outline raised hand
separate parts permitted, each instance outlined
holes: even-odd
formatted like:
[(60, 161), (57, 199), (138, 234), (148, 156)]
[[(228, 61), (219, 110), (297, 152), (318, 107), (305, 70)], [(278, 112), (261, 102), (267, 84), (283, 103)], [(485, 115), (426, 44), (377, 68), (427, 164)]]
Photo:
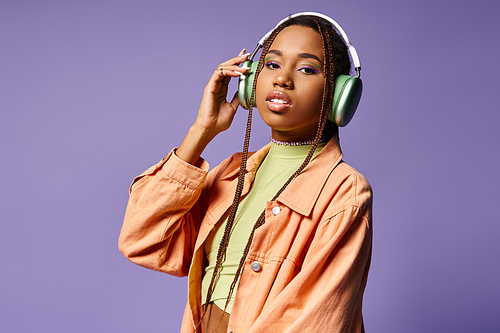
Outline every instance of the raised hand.
[(250, 54), (246, 54), (245, 49), (240, 52), (238, 56), (221, 63), (214, 72), (205, 89), (196, 120), (176, 152), (176, 155), (188, 163), (195, 164), (205, 147), (216, 135), (230, 127), (239, 104), (237, 92), (229, 103), (227, 99), (228, 83), (232, 77), (238, 77), (245, 74), (249, 69), (237, 66), (246, 60)]

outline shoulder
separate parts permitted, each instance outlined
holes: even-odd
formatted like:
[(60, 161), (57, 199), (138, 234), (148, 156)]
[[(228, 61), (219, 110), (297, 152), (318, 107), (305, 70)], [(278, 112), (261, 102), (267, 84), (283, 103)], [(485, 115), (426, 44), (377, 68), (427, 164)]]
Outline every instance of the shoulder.
[[(238, 176), (239, 171), (241, 164), (243, 156), (243, 152), (239, 152), (233, 154), (222, 162), (210, 172), (209, 178), (215, 179), (228, 179), (233, 178)], [(255, 173), (258, 167), (266, 155), (269, 150), (270, 145), (266, 145), (257, 151), (248, 153), (246, 167), (247, 172)]]
[(356, 193), (353, 194), (360, 194), (365, 192), (372, 193), (372, 189), (370, 184), (368, 180), (356, 169), (350, 165), (343, 161), (337, 166), (336, 170), (338, 174), (337, 177), (341, 179)]
[(357, 209), (360, 211), (371, 211), (373, 193), (371, 185), (365, 177), (356, 169), (343, 161), (341, 161), (329, 176), (322, 191), (324, 196), (330, 197), (331, 201), (330, 206), (333, 209), (338, 211), (350, 207)]

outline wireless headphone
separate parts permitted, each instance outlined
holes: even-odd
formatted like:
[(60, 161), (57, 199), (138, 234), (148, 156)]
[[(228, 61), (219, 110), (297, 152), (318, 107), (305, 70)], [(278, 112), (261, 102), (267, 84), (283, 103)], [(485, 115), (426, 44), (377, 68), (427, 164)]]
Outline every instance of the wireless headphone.
[[(315, 16), (323, 19), (331, 23), (334, 28), (340, 33), (345, 42), (351, 56), (356, 72), (357, 76), (344, 75), (340, 75), (336, 78), (333, 102), (329, 114), (328, 119), (333, 122), (342, 127), (347, 125), (352, 118), (360, 101), (362, 90), (362, 82), (360, 78), (361, 67), (359, 58), (356, 50), (350, 42), (348, 37), (340, 25), (328, 16), (319, 13), (311, 12), (300, 12), (302, 13), (293, 14), (282, 20), (274, 28), (261, 38), (249, 59), (242, 64), (243, 67), (249, 67), (250, 69), (245, 75), (241, 75), (239, 79), (238, 90), (238, 94), (240, 105), (244, 108), (248, 110), (252, 93), (253, 84), (258, 65), (258, 61), (253, 61), (253, 59), (259, 49), (262, 48), (266, 41), (275, 29), (283, 23), (293, 18), (300, 16)], [(256, 108), (255, 98), (252, 105)]]

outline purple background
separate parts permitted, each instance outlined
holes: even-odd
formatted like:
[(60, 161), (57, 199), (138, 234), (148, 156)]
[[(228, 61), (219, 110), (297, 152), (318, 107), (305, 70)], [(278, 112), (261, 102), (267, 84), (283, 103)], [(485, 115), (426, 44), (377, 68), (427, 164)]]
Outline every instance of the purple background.
[[(261, 36), (288, 14), (306, 10), (321, 11), (341, 23), (360, 54), (365, 91), (358, 111), (351, 124), (340, 131), (345, 160), (364, 174), (374, 187), (374, 253), (364, 306), (365, 324), (368, 332), (499, 332), (500, 286), (499, 220), (498, 216), (500, 176), (498, 95), (499, 91), (499, 2), (475, 0), (455, 1), (255, 1), (249, 2), (221, 1), (14, 1), (0, 0), (0, 169), (2, 177), (0, 200), (1, 220), (0, 243), (0, 332), (178, 332), (186, 296), (186, 280), (146, 270), (128, 262), (117, 250), (117, 241), (128, 196), (128, 187), (133, 177), (162, 158), (172, 147), (178, 145), (195, 118), (204, 86), (219, 63), (237, 54), (244, 47), (252, 49)], [(213, 166), (242, 147), (246, 111), (241, 109), (231, 129), (217, 137), (203, 155)], [(251, 148), (257, 149), (269, 140), (269, 129), (255, 116)]]

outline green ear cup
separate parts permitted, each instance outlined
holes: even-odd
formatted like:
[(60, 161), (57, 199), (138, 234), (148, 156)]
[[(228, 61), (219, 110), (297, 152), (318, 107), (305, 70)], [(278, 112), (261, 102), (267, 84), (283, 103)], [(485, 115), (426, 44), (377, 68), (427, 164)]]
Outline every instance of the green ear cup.
[(360, 78), (346, 75), (339, 75), (336, 80), (332, 107), (329, 114), (328, 119), (332, 121), (341, 127), (346, 126), (352, 118), (360, 101), (362, 90), (362, 82)]
[[(242, 63), (242, 67), (249, 67), (250, 69), (246, 74), (239, 77), (238, 92), (238, 96), (240, 105), (245, 109), (249, 109), (254, 79), (258, 64), (258, 61), (253, 62), (253, 61), (248, 60)], [(256, 102), (254, 97), (253, 106), (254, 107), (256, 106)]]

